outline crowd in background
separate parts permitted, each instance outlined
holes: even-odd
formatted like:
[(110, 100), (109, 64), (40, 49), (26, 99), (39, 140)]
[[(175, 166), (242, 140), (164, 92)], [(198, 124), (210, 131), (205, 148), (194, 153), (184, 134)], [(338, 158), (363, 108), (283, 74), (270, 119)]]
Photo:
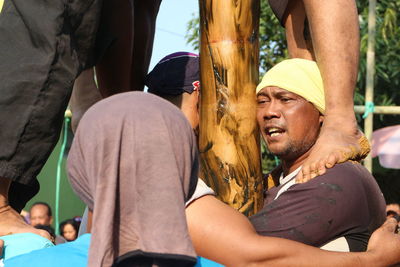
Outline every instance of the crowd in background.
[[(21, 213), (21, 215), (27, 223), (33, 226), (38, 229), (42, 229), (48, 231), (50, 235), (54, 238), (56, 244), (73, 241), (78, 237), (79, 228), (82, 220), (82, 217), (79, 215), (72, 217), (74, 218), (67, 219), (61, 222), (59, 226), (59, 230), (60, 236), (56, 236), (54, 229), (52, 226), (53, 221), (52, 212), (50, 205), (45, 202), (35, 202), (31, 207), (29, 211), (23, 210)], [(393, 217), (400, 216), (400, 203), (388, 203), (386, 207), (386, 211), (387, 217)]]
[(48, 203), (44, 202), (35, 202), (30, 208), (29, 212), (24, 210), (21, 213), (21, 215), (25, 221), (27, 223), (38, 229), (42, 229), (47, 231), (51, 235), (57, 245), (58, 244), (73, 241), (78, 237), (79, 228), (82, 218), (81, 216), (75, 216), (72, 218), (62, 221), (59, 225), (54, 227), (59, 227), (59, 231), (60, 235), (56, 237), (55, 231), (52, 225), (53, 224), (52, 209)]

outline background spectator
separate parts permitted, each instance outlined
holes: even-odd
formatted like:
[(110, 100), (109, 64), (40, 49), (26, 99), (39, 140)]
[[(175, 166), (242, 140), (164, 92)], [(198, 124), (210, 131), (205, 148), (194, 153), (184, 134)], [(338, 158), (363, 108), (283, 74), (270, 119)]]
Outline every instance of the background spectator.
[(30, 224), (35, 227), (37, 225), (51, 226), (53, 218), (52, 217), (52, 212), (51, 208), (47, 203), (43, 202), (37, 202), (32, 205), (32, 206), (30, 210)]
[(60, 224), (60, 234), (61, 234), (67, 242), (71, 241), (76, 240), (79, 227), (77, 222), (73, 219), (69, 219), (64, 221)]

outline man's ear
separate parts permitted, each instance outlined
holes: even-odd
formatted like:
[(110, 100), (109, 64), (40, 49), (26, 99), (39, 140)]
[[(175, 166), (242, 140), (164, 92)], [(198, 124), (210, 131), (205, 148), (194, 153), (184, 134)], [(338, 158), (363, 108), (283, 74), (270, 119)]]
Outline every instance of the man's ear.
[(54, 217), (50, 216), (50, 226), (53, 222), (53, 218)]
[(323, 116), (320, 112), (319, 119), (320, 126), (322, 126), (324, 119), (324, 114)]

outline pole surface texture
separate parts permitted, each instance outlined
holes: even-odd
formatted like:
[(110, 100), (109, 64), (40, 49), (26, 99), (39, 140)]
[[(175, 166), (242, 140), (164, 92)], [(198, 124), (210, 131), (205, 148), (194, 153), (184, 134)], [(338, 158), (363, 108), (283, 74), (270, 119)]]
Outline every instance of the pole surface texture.
[(200, 177), (216, 191), (218, 198), (248, 216), (253, 214), (263, 206), (263, 188), (260, 158), (259, 133), (255, 117), (256, 109), (255, 87), (259, 80), (258, 70), (259, 60), (259, 38), (258, 34), (260, 6), (259, 0), (200, 0), (200, 17), (201, 31), (200, 52), (201, 80), (200, 135), (199, 146), (202, 170)]

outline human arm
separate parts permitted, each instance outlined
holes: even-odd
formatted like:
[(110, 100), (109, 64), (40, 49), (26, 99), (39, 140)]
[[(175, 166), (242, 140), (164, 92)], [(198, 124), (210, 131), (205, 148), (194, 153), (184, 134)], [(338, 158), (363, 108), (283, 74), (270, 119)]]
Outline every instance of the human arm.
[[(400, 257), (400, 234), (396, 231), (399, 221), (394, 218), (388, 218), (383, 225), (379, 228), (372, 234), (368, 244), (367, 252), (375, 254), (379, 262), (382, 263), (381, 267), (385, 263), (388, 265), (399, 264), (400, 262), (399, 255)], [(396, 251), (398, 253), (392, 253)]]
[[(375, 232), (370, 244), (370, 251), (363, 253), (345, 253), (324, 251), (319, 249), (296, 242), (279, 238), (259, 236), (245, 216), (211, 196), (205, 196), (193, 202), (186, 210), (189, 232), (197, 254), (204, 257), (228, 266), (264, 266), (268, 264), (272, 266), (375, 266), (387, 266), (400, 261), (400, 236), (393, 234), (393, 223), (389, 222)], [(392, 242), (393, 246), (385, 245), (384, 249), (380, 245), (388, 241)]]

